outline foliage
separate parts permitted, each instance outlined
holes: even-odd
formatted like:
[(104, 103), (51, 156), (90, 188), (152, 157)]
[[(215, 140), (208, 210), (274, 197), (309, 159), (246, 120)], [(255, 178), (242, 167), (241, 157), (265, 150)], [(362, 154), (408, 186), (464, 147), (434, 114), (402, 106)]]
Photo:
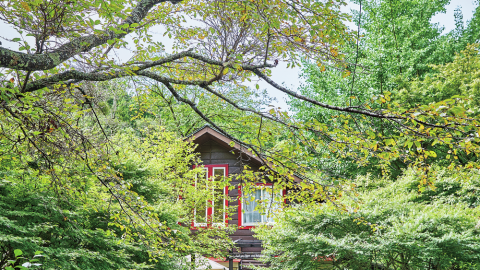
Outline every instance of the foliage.
[[(46, 258), (43, 268), (49, 269), (142, 269), (146, 268), (163, 269), (170, 269), (179, 265), (186, 255), (204, 252), (221, 256), (230, 243), (227, 237), (228, 230), (205, 230), (191, 237), (189, 226), (181, 226), (182, 222), (188, 224), (192, 218), (191, 211), (195, 206), (188, 204), (206, 194), (192, 192), (191, 184), (196, 172), (191, 170), (189, 164), (197, 159), (188, 144), (174, 137), (172, 133), (144, 129), (144, 138), (137, 137), (127, 130), (110, 138), (112, 146), (118, 145), (111, 160), (118, 174), (123, 175), (123, 181), (113, 178), (103, 179), (105, 186), (98, 185), (96, 178), (88, 171), (80, 176), (82, 186), (77, 186), (79, 181), (71, 176), (71, 182), (63, 182), (52, 186), (49, 176), (44, 174), (37, 166), (24, 166), (20, 160), (21, 156), (14, 156), (10, 159), (4, 159), (1, 164), (3, 180), (0, 207), (1, 237), (0, 248), (5, 259), (4, 263), (13, 256), (15, 248), (21, 248), (27, 255), (37, 251), (42, 251)], [(109, 195), (111, 189), (123, 185), (130, 185), (128, 191), (121, 194), (131, 208), (125, 209)], [(189, 200), (177, 200), (182, 195)], [(140, 206), (145, 212), (139, 212)]]
[[(475, 79), (475, 62), (464, 59), (462, 69), (459, 56), (451, 63), (456, 53), (464, 49), (467, 44), (461, 13), (456, 11), (456, 28), (446, 35), (441, 35), (442, 29), (429, 21), (437, 12), (443, 12), (447, 1), (357, 1), (361, 6), (361, 13), (353, 10), (353, 19), (363, 34), (357, 42), (350, 42), (344, 47), (347, 62), (353, 63), (346, 68), (353, 73), (348, 77), (335, 67), (318, 66), (307, 61), (302, 75), (307, 83), (300, 88), (301, 95), (331, 106), (359, 108), (366, 107), (375, 111), (395, 115), (401, 120), (364, 117), (356, 113), (347, 113), (319, 106), (291, 96), (289, 103), (295, 113), (294, 117), (307, 131), (296, 137), (306, 136), (303, 143), (313, 157), (306, 166), (318, 168), (327, 175), (345, 179), (369, 173), (376, 175), (387, 174), (395, 178), (406, 168), (415, 163), (427, 171), (430, 164), (438, 161), (447, 166), (452, 164), (449, 154), (453, 152), (449, 145), (439, 145), (434, 138), (457, 136), (431, 132), (454, 119), (446, 119), (455, 112), (465, 111), (472, 123), (476, 122), (476, 93), (473, 86)], [(463, 148), (456, 151), (459, 163), (464, 165), (476, 160), (476, 155)], [(426, 138), (422, 134), (428, 127), (417, 123), (416, 115), (432, 120), (438, 125), (431, 127)], [(419, 159), (417, 154), (435, 152), (436, 159), (424, 156)], [(470, 45), (467, 50), (474, 60), (474, 53)], [(402, 121), (409, 116), (415, 116), (413, 120)], [(411, 151), (414, 144), (418, 151)]]
[(342, 202), (348, 204), (348, 213), (339, 210), (327, 204), (314, 208), (300, 206), (287, 210), (279, 218), (275, 227), (257, 229), (256, 233), (265, 243), (264, 259), (272, 264), (272, 269), (317, 269), (328, 266), (338, 269), (478, 269), (480, 232), (478, 226), (479, 209), (477, 192), (480, 187), (478, 171), (468, 172), (449, 172), (445, 170), (440, 171), (436, 180), (437, 188), (418, 193), (419, 178), (415, 170), (409, 170), (394, 183), (363, 177), (358, 179), (359, 189), (364, 191), (352, 200), (346, 196)]
[(1, 245), (4, 256), (11, 254), (14, 247), (20, 247), (25, 253), (30, 254), (37, 250), (41, 250), (46, 258), (42, 266), (48, 269), (100, 269), (115, 268), (144, 269), (148, 258), (148, 252), (140, 245), (121, 240), (122, 231), (113, 231), (108, 225), (109, 219), (109, 213), (104, 209), (97, 211), (92, 207), (84, 210), (79, 203), (73, 207), (64, 207), (59, 211), (55, 197), (47, 192), (19, 192), (4, 185), (13, 183), (4, 183), (2, 195), (2, 238)]
[(470, 111), (470, 115), (478, 115), (479, 100), (480, 96), (479, 87), (479, 79), (478, 68), (480, 64), (480, 59), (478, 49), (478, 44), (474, 45), (470, 45), (459, 54), (456, 55), (453, 62), (442, 65), (435, 65), (431, 67), (437, 72), (427, 77), (423, 80), (415, 80), (405, 85), (405, 88), (400, 89), (397, 99), (401, 103), (406, 107), (413, 107), (417, 104), (425, 104), (442, 101), (455, 96), (462, 96), (467, 98), (467, 107)]
[(442, 0), (432, 1), (417, 0), (413, 1), (362, 1), (363, 19), (360, 27), (364, 30), (365, 36), (362, 46), (365, 60), (362, 64), (372, 67), (371, 72), (373, 76), (378, 77), (374, 80), (376, 89), (387, 91), (391, 91), (396, 88), (396, 82), (404, 79), (422, 78), (431, 71), (429, 64), (440, 64), (452, 61), (451, 39), (446, 39), (441, 37), (442, 28), (437, 24), (430, 23), (431, 18), (436, 14), (445, 11), (445, 5), (450, 1)]
[[(15, 268), (19, 269), (23, 269), (34, 268), (41, 265), (41, 264), (37, 262), (41, 261), (38, 258), (43, 256), (40, 251), (35, 252), (35, 254), (32, 259), (30, 259), (23, 257), (23, 252), (19, 249), (15, 249), (14, 252), (15, 259), (14, 260), (10, 260), (8, 261), (9, 265), (5, 267), (5, 270), (14, 270)], [(22, 261), (27, 261), (22, 264), (20, 265), (21, 260)]]
[[(241, 97), (252, 93), (241, 84), (255, 77), (266, 79), (270, 68), (275, 68), (274, 60), (287, 61), (290, 68), (299, 65), (300, 57), (308, 56), (319, 63), (330, 62), (343, 65), (343, 56), (338, 48), (352, 37), (343, 23), (349, 17), (340, 11), (343, 1), (324, 2), (314, 1), (305, 1), (299, 4), (283, 0), (247, 1), (182, 1), (144, 0), (134, 5), (129, 5), (121, 1), (108, 4), (93, 3), (91, 9), (88, 2), (63, 3), (57, 2), (18, 1), (1, 4), (2, 20), (17, 28), (21, 37), (10, 40), (22, 46), (19, 52), (1, 48), (0, 62), (7, 84), (1, 88), (10, 101), (6, 103), (9, 120), (22, 128), (31, 129), (24, 126), (47, 111), (51, 112), (47, 118), (55, 124), (43, 124), (38, 132), (43, 135), (45, 126), (47, 131), (58, 129), (58, 122), (68, 122), (59, 128), (61, 133), (54, 141), (62, 140), (67, 146), (74, 140), (86, 151), (84, 143), (86, 134), (73, 123), (85, 115), (94, 120), (98, 118), (92, 103), (93, 98), (85, 89), (89, 82), (108, 81), (121, 78), (133, 77), (132, 86), (137, 78), (148, 79), (156, 84), (140, 95), (136, 95), (138, 105), (136, 110), (142, 114), (160, 99), (170, 104), (172, 99), (185, 105), (198, 115), (191, 126), (196, 126), (199, 118), (224, 131), (217, 123), (228, 123), (230, 119), (239, 119), (236, 114), (224, 115), (233, 109), (245, 112), (239, 120), (249, 128), (239, 129), (237, 123), (225, 126), (242, 134), (247, 134), (266, 118), (265, 125), (261, 124), (262, 129), (268, 129), (276, 118), (269, 113), (260, 112), (263, 108), (246, 104)], [(163, 25), (165, 29), (164, 35), (174, 40), (174, 54), (166, 54), (161, 43), (155, 42), (147, 31), (157, 24)], [(131, 59), (120, 63), (111, 60), (107, 56), (110, 52), (127, 47), (125, 36), (131, 34), (136, 51)], [(39, 138), (25, 134), (20, 139), (24, 143), (58, 150), (58, 145), (52, 141), (44, 142)], [(44, 102), (44, 93), (57, 101), (59, 108), (64, 103), (68, 104), (68, 120), (59, 112), (49, 110), (52, 103)], [(215, 109), (211, 111), (212, 104), (195, 99), (206, 95), (222, 101), (214, 104)], [(79, 151), (76, 155), (68, 155), (71, 150), (62, 149), (71, 159), (86, 161)], [(201, 18), (201, 23), (192, 27), (186, 18), (192, 19)], [(105, 155), (97, 154), (99, 164), (105, 162)], [(35, 38), (35, 49), (29, 41), (26, 36)], [(106, 146), (95, 145), (97, 151), (104, 151)], [(239, 97), (235, 92), (230, 89), (241, 89)], [(178, 132), (185, 135), (191, 128)], [(176, 121), (176, 126), (185, 124), (181, 121)], [(16, 79), (8, 83), (12, 75)], [(257, 147), (257, 154), (263, 151)], [(104, 131), (101, 126), (96, 131)], [(94, 135), (104, 135), (98, 132)]]
[[(133, 4), (122, 1), (99, 2), (23, 1), (0, 3), (0, 19), (17, 30), (19, 35), (9, 41), (19, 43), (19, 50), (15, 51), (0, 47), (0, 66), (2, 70), (2, 132), (0, 139), (18, 152), (29, 148), (28, 158), (51, 176), (54, 186), (67, 182), (74, 194), (82, 185), (82, 175), (86, 174), (97, 179), (99, 185), (103, 185), (125, 213), (136, 226), (151, 228), (157, 242), (164, 236), (161, 227), (153, 226), (156, 217), (151, 215), (147, 201), (137, 200), (137, 193), (129, 189), (132, 183), (135, 190), (143, 194), (145, 187), (133, 175), (130, 183), (122, 179), (110, 138), (127, 126), (134, 127), (136, 136), (142, 129), (137, 125), (172, 117), (175, 121), (166, 121), (169, 128), (180, 127), (179, 134), (186, 135), (201, 119), (224, 131), (217, 123), (228, 123), (223, 126), (248, 137), (259, 123), (263, 133), (271, 133), (272, 121), (282, 121), (269, 112), (262, 112), (264, 95), (258, 94), (260, 101), (251, 101), (253, 91), (245, 86), (245, 82), (257, 78), (267, 79), (276, 61), (287, 61), (289, 67), (300, 65), (300, 57), (310, 57), (320, 64), (326, 62), (344, 65), (340, 46), (353, 37), (344, 24), (348, 16), (339, 10), (345, 1), (307, 1), (296, 3), (286, 0), (243, 1), (143, 0)], [(164, 36), (174, 40), (173, 53), (167, 53), (162, 43), (156, 42), (149, 32), (156, 24), (164, 27)], [(135, 50), (131, 58), (111, 60), (110, 55), (131, 45)], [(100, 112), (106, 115), (115, 111), (123, 124), (107, 118), (104, 123)], [(271, 169), (290, 178), (292, 174), (290, 168)], [(95, 88), (95, 82), (116, 81), (109, 87)], [(192, 115), (192, 110), (197, 115), (190, 124), (184, 119)], [(173, 114), (163, 118), (164, 108)], [(182, 117), (176, 120), (174, 106)], [(255, 152), (259, 156), (263, 149), (257, 146)], [(199, 23), (192, 26), (190, 21), (198, 19)], [(136, 84), (140, 81), (145, 84), (141, 87)], [(220, 102), (211, 103), (212, 97)], [(243, 112), (239, 117), (235, 110)], [(67, 200), (71, 193), (62, 197)], [(242, 123), (246, 128), (238, 128)]]
[[(123, 89), (116, 89), (111, 92), (115, 93), (108, 94), (103, 91), (103, 85), (108, 86), (116, 82), (103, 83), (98, 86), (94, 86), (92, 90), (97, 100), (106, 100), (107, 110), (111, 113), (115, 112), (124, 122), (131, 122), (132, 127), (138, 124), (134, 119), (145, 119), (143, 118), (155, 119), (156, 124), (163, 126), (167, 130), (171, 132), (175, 132), (178, 136), (185, 137), (189, 135), (194, 131), (207, 123), (204, 119), (198, 115), (186, 104), (179, 102), (164, 88), (157, 82), (145, 79), (137, 79), (135, 82), (135, 93), (129, 93)], [(197, 104), (197, 108), (202, 111), (207, 118), (213, 120), (221, 126), (226, 127), (234, 126), (237, 119), (247, 117), (251, 117), (251, 113), (233, 110), (225, 101), (210, 93), (199, 93), (195, 87), (186, 87), (180, 91), (182, 96), (188, 96)], [(238, 86), (226, 84), (224, 87), (218, 89), (219, 93), (243, 107), (253, 110), (259, 110), (271, 103), (272, 100), (265, 91), (261, 91), (253, 90), (245, 86)], [(242, 132), (234, 131), (231, 132), (238, 138), (243, 136)], [(130, 88), (129, 82), (123, 82), (123, 88)]]

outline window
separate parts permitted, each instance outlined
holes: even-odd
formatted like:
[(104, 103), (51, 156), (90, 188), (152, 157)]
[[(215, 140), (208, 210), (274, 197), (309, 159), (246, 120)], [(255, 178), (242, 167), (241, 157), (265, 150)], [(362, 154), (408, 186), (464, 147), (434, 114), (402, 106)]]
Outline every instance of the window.
[(204, 168), (205, 171), (204, 178), (197, 177), (195, 184), (196, 188), (206, 188), (208, 192), (208, 195), (204, 203), (199, 204), (205, 206), (201, 207), (197, 207), (194, 211), (194, 220), (192, 225), (195, 227), (204, 227), (208, 225), (221, 225), (227, 223), (226, 209), (228, 205), (228, 200), (226, 200), (226, 196), (228, 196), (228, 187), (223, 188), (219, 188), (218, 185), (228, 174), (228, 164), (223, 165), (205, 165)]
[(273, 187), (272, 184), (257, 184), (257, 189), (248, 194), (243, 194), (242, 197), (241, 203), (239, 203), (239, 211), (240, 215), (239, 222), (239, 227), (246, 226), (248, 228), (259, 223), (272, 223), (275, 212), (280, 209), (283, 202), (283, 191), (273, 191)]

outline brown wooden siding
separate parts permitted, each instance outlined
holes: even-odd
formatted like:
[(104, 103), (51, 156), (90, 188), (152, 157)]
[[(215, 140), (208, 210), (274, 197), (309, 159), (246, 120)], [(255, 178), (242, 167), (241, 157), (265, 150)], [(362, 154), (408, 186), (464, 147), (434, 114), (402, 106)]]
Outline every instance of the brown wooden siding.
[[(210, 138), (211, 139), (203, 139), (197, 148), (196, 151), (200, 153), (201, 160), (203, 165), (228, 164), (229, 176), (234, 176), (229, 187), (229, 200), (228, 204), (230, 208), (230, 216), (227, 224), (238, 225), (239, 214), (238, 211), (238, 191), (239, 181), (236, 181), (234, 175), (240, 173), (244, 167), (244, 165), (247, 165), (254, 170), (258, 170), (258, 163), (254, 164), (252, 159), (243, 155), (238, 152), (229, 151), (225, 146)], [(238, 229), (229, 237), (233, 240), (241, 239), (244, 240), (258, 240), (253, 235), (254, 233), (249, 229)], [(245, 252), (260, 253), (263, 248), (257, 247), (244, 247), (236, 251), (239, 252)], [(261, 263), (255, 260), (243, 260), (244, 269), (249, 269), (248, 265), (261, 265)]]
[[(221, 146), (219, 143), (211, 139), (209, 139), (202, 142), (196, 149), (200, 154), (203, 165), (228, 164), (229, 170), (229, 176), (235, 175), (240, 173), (245, 165), (255, 168), (256, 166), (245, 160), (243, 160), (239, 154), (235, 154)], [(229, 188), (229, 206), (234, 207), (235, 210), (231, 209), (229, 224), (233, 224), (238, 225), (238, 221), (239, 215), (238, 210), (238, 188), (239, 182), (233, 178)], [(240, 238), (244, 240), (254, 240), (253, 233), (251, 230), (245, 229), (238, 229), (235, 233), (231, 235), (231, 239), (235, 240)], [(243, 248), (242, 252), (256, 252), (262, 250), (259, 248)]]

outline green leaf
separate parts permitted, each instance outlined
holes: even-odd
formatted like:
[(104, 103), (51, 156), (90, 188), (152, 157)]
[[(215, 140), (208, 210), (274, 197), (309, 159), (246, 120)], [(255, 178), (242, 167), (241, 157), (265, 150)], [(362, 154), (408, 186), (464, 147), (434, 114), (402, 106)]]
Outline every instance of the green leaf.
[(464, 114), (465, 110), (465, 108), (458, 106), (456, 106), (451, 109), (448, 111), (457, 116), (462, 115)]
[(15, 249), (14, 251), (15, 257), (18, 257), (22, 255), (24, 253), (19, 249)]
[(414, 142), (417, 148), (421, 148), (421, 145), (419, 141), (416, 141)]
[(405, 144), (408, 148), (409, 149), (413, 146), (413, 142), (411, 141), (406, 141)]

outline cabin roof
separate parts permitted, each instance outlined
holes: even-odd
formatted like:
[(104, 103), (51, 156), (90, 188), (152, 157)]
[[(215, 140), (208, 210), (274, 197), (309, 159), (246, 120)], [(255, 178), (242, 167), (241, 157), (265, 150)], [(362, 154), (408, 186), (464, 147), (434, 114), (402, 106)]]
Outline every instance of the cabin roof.
[[(199, 145), (209, 140), (214, 140), (229, 151), (232, 151), (236, 154), (241, 154), (245, 155), (249, 157), (251, 162), (256, 163), (256, 165), (260, 166), (265, 164), (265, 161), (260, 158), (251, 152), (248, 147), (243, 144), (240, 140), (236, 139), (232, 139), (228, 137), (223, 133), (215, 128), (207, 124), (200, 128), (194, 131), (184, 139), (187, 141), (192, 142)], [(298, 182), (302, 181), (303, 177), (294, 173), (294, 182)]]
[(204, 125), (204, 126), (196, 130), (184, 139), (199, 145), (206, 141), (210, 139), (215, 141), (228, 150), (233, 151), (237, 154), (244, 154), (250, 158), (250, 160), (257, 164), (255, 165), (263, 165), (265, 162), (260, 158), (252, 153), (240, 140), (236, 139), (232, 139), (228, 138), (225, 134), (219, 131), (215, 128), (209, 125)]

